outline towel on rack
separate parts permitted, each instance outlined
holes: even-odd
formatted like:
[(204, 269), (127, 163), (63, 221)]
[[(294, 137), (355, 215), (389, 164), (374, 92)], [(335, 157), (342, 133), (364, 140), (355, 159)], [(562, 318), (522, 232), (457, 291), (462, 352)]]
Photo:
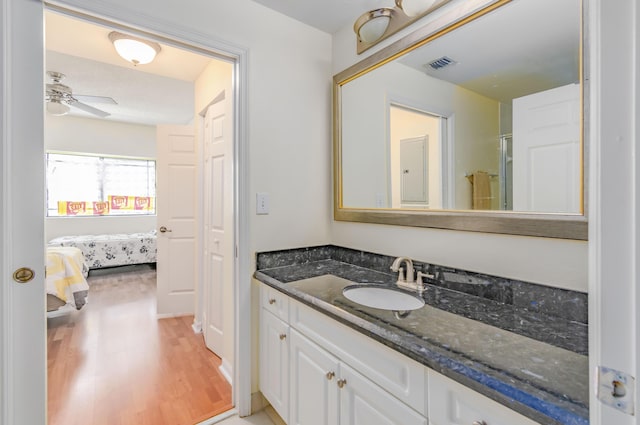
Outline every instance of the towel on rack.
[(476, 171), (469, 178), (472, 184), (472, 209), (477, 210), (487, 210), (491, 209), (491, 202), (492, 198), (491, 196), (490, 177), (488, 173), (483, 171)]

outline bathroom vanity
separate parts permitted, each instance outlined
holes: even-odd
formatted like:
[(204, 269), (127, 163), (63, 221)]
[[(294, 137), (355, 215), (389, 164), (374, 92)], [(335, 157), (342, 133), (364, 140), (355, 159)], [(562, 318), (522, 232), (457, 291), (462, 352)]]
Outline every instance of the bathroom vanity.
[[(396, 311), (367, 307), (343, 296), (343, 288), (356, 284), (395, 288), (396, 276), (388, 269), (394, 258), (331, 246), (259, 254), (255, 276), (260, 286), (260, 390), (287, 424), (517, 425), (546, 424), (588, 424), (588, 363), (585, 324), (551, 310), (566, 311), (562, 304), (578, 306), (587, 301), (571, 291), (543, 295), (544, 287), (515, 281), (519, 295), (501, 281), (499, 286), (508, 294), (496, 295), (495, 282), (491, 277), (447, 270), (432, 275), (423, 294), (424, 306), (412, 311)], [(483, 287), (487, 293), (474, 295), (447, 288), (455, 280), (470, 282), (471, 293)], [(528, 308), (515, 305), (529, 284), (534, 294)], [(548, 304), (551, 311), (539, 305)]]

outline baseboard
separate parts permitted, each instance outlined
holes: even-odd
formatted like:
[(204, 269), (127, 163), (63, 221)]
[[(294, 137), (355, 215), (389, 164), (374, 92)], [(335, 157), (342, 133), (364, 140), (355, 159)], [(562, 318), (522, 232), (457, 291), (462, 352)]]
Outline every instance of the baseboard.
[(251, 394), (251, 414), (257, 413), (258, 412), (266, 408), (269, 404), (262, 394), (260, 391)]
[(194, 318), (194, 321), (192, 325), (193, 332), (196, 334), (200, 334), (203, 332), (202, 327), (202, 322), (198, 321), (197, 322)]
[(195, 425), (212, 425), (223, 421), (224, 420), (237, 415), (237, 411), (235, 408), (228, 411), (222, 413), (206, 420), (198, 423)]
[(227, 360), (223, 358), (222, 363), (219, 367), (219, 369), (222, 374), (229, 383), (229, 384), (233, 386), (233, 377), (232, 379), (233, 373), (233, 369), (231, 364)]
[(190, 316), (194, 313), (168, 313), (164, 314), (156, 314), (156, 318), (159, 319), (172, 318), (188, 316)]
[(270, 404), (264, 410), (267, 415), (272, 422), (276, 425), (287, 425), (284, 421), (277, 413)]
[(251, 394), (251, 409), (252, 415), (258, 412), (263, 410), (265, 413), (273, 423), (275, 425), (287, 425), (284, 421), (273, 408), (266, 399), (260, 391)]

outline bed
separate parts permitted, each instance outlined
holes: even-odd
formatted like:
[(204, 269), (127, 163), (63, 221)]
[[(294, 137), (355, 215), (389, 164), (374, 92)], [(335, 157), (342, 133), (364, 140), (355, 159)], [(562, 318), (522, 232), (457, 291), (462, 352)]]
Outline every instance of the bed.
[(64, 236), (50, 240), (48, 246), (73, 247), (81, 250), (89, 269), (95, 269), (135, 264), (156, 263), (156, 232), (154, 231), (143, 233), (88, 235)]
[(89, 288), (86, 278), (88, 272), (88, 268), (86, 264), (81, 250), (74, 247), (48, 247), (46, 253), (45, 283), (47, 298), (47, 311), (52, 312), (63, 308), (80, 310), (86, 304)]

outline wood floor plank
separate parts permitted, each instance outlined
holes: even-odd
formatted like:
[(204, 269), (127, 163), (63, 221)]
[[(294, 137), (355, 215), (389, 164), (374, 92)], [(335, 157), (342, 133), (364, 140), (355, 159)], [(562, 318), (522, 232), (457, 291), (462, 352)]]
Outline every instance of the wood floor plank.
[(191, 327), (193, 316), (156, 319), (155, 270), (144, 270), (90, 277), (89, 303), (81, 310), (62, 316), (48, 319), (48, 425), (193, 425), (231, 408), (231, 387), (219, 371), (221, 360), (205, 348), (202, 335), (194, 334)]

